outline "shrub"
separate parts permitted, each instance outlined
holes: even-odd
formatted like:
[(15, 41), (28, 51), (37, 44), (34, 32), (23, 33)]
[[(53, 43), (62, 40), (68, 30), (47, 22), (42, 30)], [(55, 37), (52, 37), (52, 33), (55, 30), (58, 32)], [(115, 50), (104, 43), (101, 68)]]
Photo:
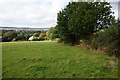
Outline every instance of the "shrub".
[(80, 43), (86, 43), (88, 41), (86, 40), (80, 40)]
[(120, 38), (118, 34), (118, 30), (120, 30), (120, 27), (119, 29), (118, 25), (113, 25), (113, 26), (107, 29), (105, 29), (102, 31), (96, 32), (92, 37), (91, 43), (90, 44), (93, 49), (100, 49), (105, 51), (105, 53), (106, 51), (109, 56), (113, 56), (113, 55), (117, 57), (119, 57), (120, 55), (120, 49), (118, 43), (119, 45)]

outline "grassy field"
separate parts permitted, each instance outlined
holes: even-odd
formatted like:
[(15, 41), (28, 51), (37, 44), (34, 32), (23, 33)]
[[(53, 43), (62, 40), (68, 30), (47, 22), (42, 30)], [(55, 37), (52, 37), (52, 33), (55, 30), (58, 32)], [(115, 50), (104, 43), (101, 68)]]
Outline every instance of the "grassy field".
[(0, 43), (0, 80), (2, 77), (2, 43)]
[(2, 56), (3, 60), (3, 64), (2, 66), (3, 70), (2, 74), (3, 78), (116, 78), (118, 77), (117, 73), (118, 75), (117, 59), (111, 58), (104, 54), (93, 52), (90, 51), (84, 48), (75, 46), (69, 46), (65, 45), (55, 42), (5, 42), (7, 43), (2, 43), (2, 47), (3, 51)]

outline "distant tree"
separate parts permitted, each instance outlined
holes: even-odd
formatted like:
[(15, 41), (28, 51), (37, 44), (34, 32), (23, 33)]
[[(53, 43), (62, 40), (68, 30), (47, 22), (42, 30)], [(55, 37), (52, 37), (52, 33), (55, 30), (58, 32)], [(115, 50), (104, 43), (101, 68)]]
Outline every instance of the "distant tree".
[(17, 38), (19, 40), (26, 40), (25, 36), (26, 35), (22, 33), (18, 35)]
[(17, 37), (17, 33), (15, 32), (7, 32), (3, 35), (2, 40), (4, 42), (8, 42), (12, 41), (13, 38)]
[(56, 27), (51, 27), (47, 32), (46, 34), (47, 38), (47, 39), (52, 40), (56, 38), (58, 38), (58, 36), (57, 32)]
[(38, 33), (34, 33), (33, 36), (38, 37), (39, 37), (39, 34)]
[(45, 40), (46, 39), (45, 36), (46, 38), (46, 33), (41, 33), (39, 37), (40, 37), (41, 40)]
[(24, 35), (26, 40), (28, 40), (31, 36), (32, 35), (26, 34)]
[(79, 44), (80, 39), (88, 39), (89, 37), (90, 36), (95, 32), (104, 28), (104, 27), (108, 27), (109, 24), (111, 24), (113, 18), (114, 20), (114, 17), (110, 14), (112, 13), (111, 8), (111, 7), (110, 3), (104, 2), (93, 2), (95, 3), (91, 2), (71, 2), (66, 6), (67, 7), (58, 13), (57, 22), (56, 30), (58, 31), (59, 37), (62, 42), (67, 43), (71, 43), (72, 45)]

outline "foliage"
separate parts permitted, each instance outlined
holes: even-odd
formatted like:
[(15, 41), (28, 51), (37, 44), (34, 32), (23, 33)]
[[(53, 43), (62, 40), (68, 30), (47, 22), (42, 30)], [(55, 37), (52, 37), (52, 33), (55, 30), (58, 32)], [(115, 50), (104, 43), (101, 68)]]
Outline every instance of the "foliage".
[(3, 35), (2, 40), (3, 42), (7, 42), (12, 41), (13, 38), (17, 37), (17, 33), (15, 32), (7, 32)]
[(112, 21), (114, 17), (111, 14), (112, 12), (110, 8), (111, 8), (111, 7), (110, 3), (104, 2), (93, 2), (95, 3), (89, 2), (72, 2), (67, 5), (65, 9), (64, 9), (58, 13), (57, 24), (56, 28), (58, 32), (60, 40), (61, 40), (61, 42), (74, 44), (79, 44), (79, 41), (82, 39), (88, 39), (90, 35), (91, 36), (95, 31), (96, 33), (96, 31), (108, 26)]
[(80, 40), (80, 43), (86, 43), (88, 41), (86, 40)]
[(39, 34), (38, 33), (34, 33), (33, 36), (38, 37), (39, 37)]
[(31, 36), (31, 34), (26, 34), (24, 35), (25, 39), (25, 40), (29, 41), (28, 40)]
[(47, 32), (46, 34), (47, 38), (48, 39), (53, 41), (55, 38), (58, 38), (58, 36), (57, 32), (56, 27), (51, 27)]
[(41, 40), (45, 40), (46, 38), (46, 33), (41, 33), (39, 37)]
[(21, 34), (18, 34), (17, 39), (20, 40), (26, 40), (25, 36), (22, 32)]
[[(40, 31), (39, 30), (19, 30), (19, 31), (15, 31), (15, 30), (0, 30), (0, 31), (2, 31), (2, 34), (0, 34), (0, 35), (2, 35), (2, 38), (4, 34), (8, 32), (14, 32), (17, 33), (17, 37), (15, 37), (15, 39), (13, 41), (15, 40), (15, 41), (27, 41), (31, 36), (35, 34), (45, 33), (46, 32), (46, 30), (40, 30)], [(4, 42), (8, 42), (8, 41), (3, 40)], [(39, 35), (37, 35), (39, 37)], [(1, 40), (0, 41), (1, 41)], [(12, 40), (11, 41), (12, 41)]]
[(112, 25), (113, 26), (108, 29), (102, 30), (102, 32), (100, 32), (100, 31), (94, 34), (92, 38), (92, 40), (90, 44), (93, 49), (102, 49), (102, 50), (107, 52), (109, 54), (107, 55), (113, 56), (113, 55), (117, 57), (119, 57), (120, 56), (119, 52), (120, 54), (120, 46), (119, 48), (120, 41), (120, 37), (118, 33), (118, 30), (120, 30), (120, 27), (118, 27), (118, 23), (116, 23)]

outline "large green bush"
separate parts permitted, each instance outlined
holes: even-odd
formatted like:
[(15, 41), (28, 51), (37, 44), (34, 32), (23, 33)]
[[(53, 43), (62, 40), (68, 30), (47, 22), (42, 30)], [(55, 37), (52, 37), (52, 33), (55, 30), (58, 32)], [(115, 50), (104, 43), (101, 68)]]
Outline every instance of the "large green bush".
[(107, 52), (108, 55), (113, 56), (113, 55), (117, 57), (119, 57), (120, 55), (120, 46), (119, 48), (120, 40), (120, 35), (118, 34), (118, 30), (120, 30), (120, 27), (118, 27), (118, 24), (113, 24), (115, 25), (111, 25), (113, 26), (107, 29), (105, 29), (101, 31), (95, 33), (92, 37), (91, 43), (90, 44), (93, 49), (100, 49), (106, 52)]
[(112, 21), (112, 20), (114, 17), (112, 15), (111, 7), (110, 3), (104, 2), (93, 2), (95, 3), (87, 2), (70, 2), (63, 10), (58, 13), (57, 22), (57, 24), (56, 29), (59, 35), (58, 35), (60, 39), (60, 41), (67, 44), (70, 44), (75, 45), (80, 43), (78, 42), (82, 39), (83, 39), (87, 40), (92, 34), (93, 36), (93, 33), (104, 28), (104, 27), (108, 27), (105, 25), (110, 25)]

